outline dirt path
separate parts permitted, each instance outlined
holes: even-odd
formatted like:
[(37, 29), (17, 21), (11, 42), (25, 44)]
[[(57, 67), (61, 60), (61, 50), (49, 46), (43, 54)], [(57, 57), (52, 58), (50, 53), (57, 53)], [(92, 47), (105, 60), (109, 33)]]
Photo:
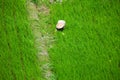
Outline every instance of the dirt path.
[(27, 7), (29, 14), (29, 18), (31, 22), (31, 26), (34, 33), (35, 39), (35, 45), (38, 51), (39, 52), (37, 52), (40, 65), (40, 67), (42, 72), (41, 76), (42, 74), (42, 80), (55, 80), (55, 78), (52, 72), (51, 71), (52, 68), (51, 67), (49, 55), (47, 49), (50, 47), (53, 40), (52, 36), (47, 31), (47, 27), (50, 26), (45, 23), (48, 19), (49, 18), (47, 18), (49, 14), (49, 10), (45, 5), (41, 5), (40, 7), (37, 6), (33, 3), (29, 1), (27, 3)]

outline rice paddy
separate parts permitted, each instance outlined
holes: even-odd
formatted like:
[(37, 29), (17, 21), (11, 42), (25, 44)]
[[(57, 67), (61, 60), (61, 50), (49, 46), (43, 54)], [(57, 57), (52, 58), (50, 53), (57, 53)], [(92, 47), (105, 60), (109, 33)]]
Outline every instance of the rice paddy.
[(119, 0), (110, 1), (108, 0), (97, 1), (95, 0), (70, 0), (68, 1), (64, 1), (61, 5), (60, 3), (52, 4), (51, 9), (51, 21), (53, 26), (55, 26), (56, 22), (60, 19), (62, 19), (66, 20), (66, 25), (64, 31), (60, 32), (59, 31), (55, 33), (55, 37), (56, 41), (53, 48), (49, 50), (53, 66), (54, 67), (53, 72), (55, 73), (57, 80), (120, 80), (120, 76), (119, 78), (120, 72), (120, 46), (120, 33), (119, 35), (120, 27), (119, 29), (120, 23), (120, 11)]
[(40, 70), (38, 66), (38, 63), (36, 55), (36, 50), (34, 46), (34, 40), (32, 32), (30, 27), (29, 26), (29, 22), (27, 18), (26, 2), (23, 0), (0, 0), (0, 80), (40, 80), (41, 76), (40, 74)]
[[(119, 29), (120, 23), (120, 1), (118, 0), (63, 0), (61, 4), (61, 2), (55, 2), (51, 3), (47, 0), (32, 0), (36, 5), (37, 8), (42, 5), (45, 10), (50, 10), (50, 13), (48, 15), (48, 19), (44, 14), (39, 14), (39, 19), (32, 22), (38, 22), (37, 27), (39, 27), (41, 33), (40, 37), (44, 37), (44, 35), (52, 35), (52, 38), (54, 38), (53, 42), (50, 43), (50, 40), (45, 39), (44, 44), (48, 44), (46, 46), (48, 50), (49, 57), (48, 61), (50, 65), (50, 71), (55, 75), (47, 79), (50, 80), (120, 80), (120, 27)], [(32, 23), (28, 17), (29, 17), (26, 5), (27, 1), (23, 0), (0, 0), (0, 57), (0, 80), (47, 80), (42, 76), (44, 76), (41, 70), (42, 65), (46, 61), (40, 62), (37, 55), (37, 50), (35, 46), (35, 38), (34, 31), (32, 31), (30, 24)], [(59, 20), (66, 20), (66, 25), (63, 31), (56, 31), (56, 25)], [(47, 9), (44, 6), (50, 7)], [(47, 11), (44, 13), (49, 13)]]

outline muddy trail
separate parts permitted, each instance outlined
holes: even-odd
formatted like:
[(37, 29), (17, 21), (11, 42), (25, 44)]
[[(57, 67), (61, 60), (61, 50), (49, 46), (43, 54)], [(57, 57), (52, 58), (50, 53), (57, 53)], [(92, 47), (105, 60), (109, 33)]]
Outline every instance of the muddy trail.
[(52, 34), (49, 31), (50, 25), (46, 24), (46, 21), (50, 20), (49, 19), (49, 13), (50, 11), (48, 7), (44, 4), (39, 6), (30, 1), (27, 1), (27, 8), (29, 13), (30, 27), (31, 27), (34, 34), (35, 40), (35, 45), (37, 49), (37, 55), (40, 67), (42, 78), (42, 80), (55, 80), (55, 77), (53, 73), (52, 72), (52, 67), (50, 61), (48, 50), (48, 48), (52, 47), (52, 43), (54, 42)]

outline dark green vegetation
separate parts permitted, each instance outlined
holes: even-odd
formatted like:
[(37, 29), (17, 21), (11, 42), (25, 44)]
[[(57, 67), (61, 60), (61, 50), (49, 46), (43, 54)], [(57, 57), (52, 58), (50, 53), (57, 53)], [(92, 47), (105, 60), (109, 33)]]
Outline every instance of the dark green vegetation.
[(38, 64), (36, 60), (36, 51), (34, 47), (34, 40), (32, 36), (31, 30), (29, 26), (29, 21), (27, 20), (27, 16), (28, 14), (26, 8), (26, 4), (25, 0), (0, 0), (0, 80), (40, 80), (40, 71), (38, 67)]
[(38, 0), (32, 0), (33, 3), (38, 4)]
[(56, 76), (57, 80), (120, 80), (120, 29), (120, 8), (120, 4), (119, 0), (66, 0), (68, 1), (64, 1), (62, 4), (56, 3), (51, 5), (51, 17), (52, 27), (53, 25), (54, 27), (57, 22), (57, 20), (62, 19), (66, 20), (67, 23), (64, 31), (63, 32), (59, 32), (59, 31), (55, 33), (55, 37), (56, 41), (53, 48), (49, 50), (52, 63), (54, 68), (53, 70)]

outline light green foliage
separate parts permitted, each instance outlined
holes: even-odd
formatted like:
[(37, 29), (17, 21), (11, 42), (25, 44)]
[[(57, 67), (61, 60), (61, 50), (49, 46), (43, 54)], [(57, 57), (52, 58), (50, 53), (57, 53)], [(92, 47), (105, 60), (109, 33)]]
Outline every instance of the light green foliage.
[(40, 71), (38, 67), (38, 64), (36, 60), (37, 58), (35, 52), (36, 54), (36, 51), (34, 47), (34, 41), (33, 36), (31, 30), (29, 26), (29, 23), (27, 19), (28, 15), (26, 8), (25, 9), (26, 5), (25, 0), (0, 0), (0, 80), (40, 80)]
[(56, 3), (51, 5), (51, 22), (54, 29), (56, 24), (59, 19), (63, 19), (66, 20), (66, 24), (64, 32), (58, 31), (55, 34), (55, 39), (56, 41), (53, 48), (49, 50), (50, 54), (50, 56), (53, 66), (54, 70), (53, 70), (56, 76), (57, 80), (120, 80), (120, 49), (120, 33), (119, 35), (120, 30), (119, 25), (120, 27), (120, 11), (119, 0), (91, 0), (66, 0), (68, 1), (64, 1), (62, 4)]

